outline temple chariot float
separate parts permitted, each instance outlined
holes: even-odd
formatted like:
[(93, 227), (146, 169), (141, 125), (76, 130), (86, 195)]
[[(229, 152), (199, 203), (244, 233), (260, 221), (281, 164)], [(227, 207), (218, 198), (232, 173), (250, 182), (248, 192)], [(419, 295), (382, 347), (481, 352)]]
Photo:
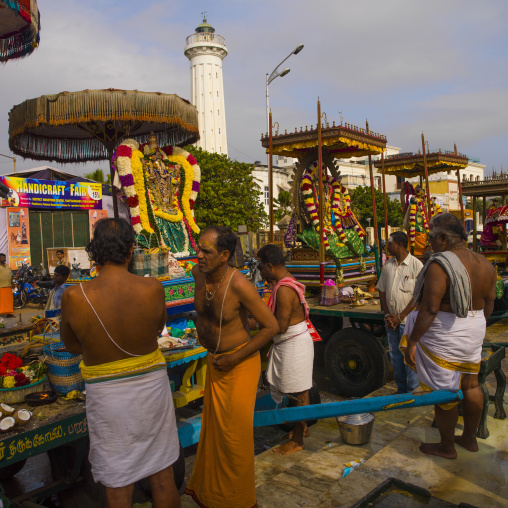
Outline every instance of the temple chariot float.
[(468, 166), (468, 159), (465, 155), (457, 153), (456, 146), (454, 151), (426, 153), (424, 140), (422, 135), (423, 154), (406, 153), (389, 156), (375, 162), (376, 167), (384, 172), (408, 179), (408, 178), (419, 177), (419, 184), (413, 185), (407, 181), (403, 183), (400, 196), (404, 215), (404, 228), (408, 234), (411, 253), (416, 256), (422, 258), (428, 244), (429, 221), (435, 215), (442, 213), (441, 207), (435, 198), (431, 198), (428, 176), (434, 173), (456, 171), (459, 184), (459, 198), (461, 209), (461, 215), (464, 221), (464, 209), (461, 192), (459, 171)]
[[(291, 250), (291, 258), (286, 264), (295, 278), (310, 287), (320, 286), (324, 266), (324, 279), (332, 279), (340, 285), (363, 284), (377, 277), (377, 251), (367, 252), (365, 244), (365, 232), (351, 208), (351, 198), (347, 188), (341, 184), (341, 177), (335, 166), (334, 160), (382, 154), (386, 146), (386, 137), (349, 124), (336, 126), (334, 121), (332, 126), (327, 125), (318, 133), (319, 127), (281, 134), (277, 133), (271, 138), (272, 154), (298, 158), (293, 181), (293, 199), (294, 211), (284, 238), (285, 247)], [(261, 140), (263, 148), (270, 149), (270, 137), (266, 135)], [(320, 219), (320, 195), (323, 201), (322, 225)], [(322, 164), (319, 168), (319, 147), (322, 151)]]

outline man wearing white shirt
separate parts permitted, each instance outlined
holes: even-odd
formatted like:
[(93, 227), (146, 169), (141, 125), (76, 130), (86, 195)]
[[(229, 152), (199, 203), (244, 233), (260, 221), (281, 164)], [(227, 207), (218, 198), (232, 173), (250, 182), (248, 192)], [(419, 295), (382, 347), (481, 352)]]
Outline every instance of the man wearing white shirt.
[(405, 365), (403, 355), (399, 349), (399, 344), (404, 332), (406, 320), (406, 308), (412, 299), (416, 279), (424, 265), (419, 260), (408, 252), (408, 236), (403, 232), (399, 231), (391, 234), (388, 240), (388, 251), (391, 257), (384, 265), (381, 276), (376, 287), (379, 291), (382, 309), (385, 314), (386, 328), (389, 345), (389, 349), (395, 380), (399, 393), (412, 392), (419, 384), (418, 376), (415, 372)]

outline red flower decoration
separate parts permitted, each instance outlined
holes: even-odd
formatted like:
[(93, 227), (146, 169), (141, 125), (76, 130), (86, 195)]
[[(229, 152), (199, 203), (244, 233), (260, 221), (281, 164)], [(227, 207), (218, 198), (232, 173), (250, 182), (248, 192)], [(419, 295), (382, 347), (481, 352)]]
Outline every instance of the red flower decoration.
[(131, 223), (133, 226), (137, 224), (140, 224), (141, 222), (141, 220), (139, 216), (135, 216), (137, 217), (131, 217)]
[(133, 208), (139, 205), (139, 200), (137, 194), (136, 196), (132, 196), (127, 199), (128, 206), (131, 208)]
[(4, 354), (0, 360), (1, 365), (2, 364), (9, 370), (15, 369), (23, 366), (23, 361), (18, 357), (12, 354), (8, 353), (4, 353)]
[(163, 147), (162, 149), (165, 154), (171, 156), (169, 155), (173, 155), (173, 147), (171, 146), (165, 146), (167, 147)]
[(195, 158), (192, 154), (189, 154), (188, 158), (187, 156), (187, 160), (191, 165), (195, 165), (197, 162)]
[(183, 288), (179, 288), (178, 292), (179, 294), (183, 294)]
[(15, 382), (15, 387), (24, 386), (30, 384), (30, 379), (26, 377), (24, 373), (19, 373), (14, 376)]
[(132, 156), (132, 149), (129, 147), (125, 145), (120, 145), (117, 149), (116, 155), (118, 156), (116, 157), (123, 156), (131, 158)]

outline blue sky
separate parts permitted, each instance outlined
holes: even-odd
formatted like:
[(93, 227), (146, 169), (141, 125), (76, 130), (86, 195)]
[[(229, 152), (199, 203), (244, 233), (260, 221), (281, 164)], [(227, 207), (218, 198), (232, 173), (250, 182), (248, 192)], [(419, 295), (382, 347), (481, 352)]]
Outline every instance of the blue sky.
[[(190, 98), (190, 64), (183, 52), (186, 38), (202, 20), (200, 13), (206, 9), (208, 22), (225, 38), (228, 52), (223, 64), (229, 157), (244, 162), (267, 161), (258, 139), (266, 131), (265, 76), (301, 42), (306, 48), (286, 62), (292, 72), (270, 84), (270, 107), (282, 131), (316, 124), (318, 97), (329, 122), (340, 121), (340, 109), (346, 122), (364, 127), (367, 118), (372, 130), (387, 135), (388, 143), (405, 151), (417, 151), (421, 146), (420, 136), (423, 132), (431, 150), (452, 149), (455, 141), (459, 151), (480, 160), (490, 170), (508, 169), (506, 142), (508, 131), (508, 33), (506, 26), (508, 3), (504, 0), (327, 0), (231, 1), (177, 0), (154, 1), (108, 0), (38, 0), (42, 26), (40, 47), (29, 57), (0, 66), (0, 154), (13, 155), (8, 148), (8, 113), (13, 105), (44, 94), (111, 87), (173, 93)], [(106, 161), (84, 165), (47, 164), (78, 174), (100, 167), (107, 169)], [(47, 163), (17, 157), (18, 169), (26, 169)], [(0, 174), (12, 172), (12, 161), (0, 156)]]

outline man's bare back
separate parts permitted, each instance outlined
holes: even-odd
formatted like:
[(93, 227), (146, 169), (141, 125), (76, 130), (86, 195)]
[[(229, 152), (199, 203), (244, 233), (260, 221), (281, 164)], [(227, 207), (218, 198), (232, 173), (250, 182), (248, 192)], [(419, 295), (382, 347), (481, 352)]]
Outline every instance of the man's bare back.
[[(465, 248), (453, 250), (453, 252), (463, 264), (469, 276), (471, 282), (472, 296), (472, 310), (485, 310), (486, 315), (490, 315), (492, 311), (495, 294), (496, 272), (493, 266), (484, 256), (472, 252)], [(429, 278), (435, 281), (441, 279), (441, 277), (435, 277), (432, 272), (435, 270), (441, 272), (446, 281), (446, 291), (440, 303), (439, 310), (445, 312), (453, 312), (451, 307), (450, 298), (450, 280), (444, 269), (437, 263), (432, 263), (428, 273)]]
[(277, 299), (275, 315), (279, 323), (281, 333), (285, 333), (288, 327), (298, 324), (305, 320), (305, 313), (302, 305), (296, 291), (289, 287), (283, 285), (278, 288), (277, 293)]
[[(153, 278), (140, 277), (120, 269), (106, 266), (101, 269), (99, 276), (91, 281), (83, 284), (83, 290), (114, 341), (121, 347), (133, 355), (143, 355), (154, 351), (158, 347), (157, 339), (164, 326), (166, 319), (166, 311), (164, 290), (160, 282)], [(66, 290), (62, 299), (62, 314), (65, 318), (62, 322), (62, 331), (68, 338), (68, 349), (72, 348), (72, 352), (82, 352), (85, 365), (91, 366), (131, 357), (115, 346), (106, 333), (84, 296), (80, 286), (72, 286)]]

